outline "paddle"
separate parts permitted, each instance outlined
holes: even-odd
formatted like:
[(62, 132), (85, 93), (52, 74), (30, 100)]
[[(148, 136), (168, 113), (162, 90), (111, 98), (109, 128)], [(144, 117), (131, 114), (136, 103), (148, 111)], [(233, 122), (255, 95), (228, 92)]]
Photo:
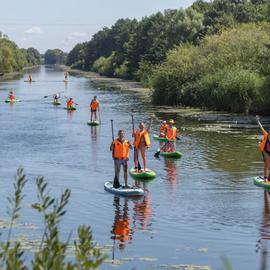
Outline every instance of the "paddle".
[[(44, 98), (51, 97), (49, 96), (54, 96), (56, 94), (52, 94), (50, 95), (45, 95)], [(65, 92), (63, 91), (59, 92), (57, 93), (59, 94)]]
[(169, 140), (166, 140), (165, 144), (161, 147), (162, 148), (158, 150), (154, 155), (154, 157), (159, 158), (160, 153), (165, 147), (165, 145), (166, 147), (169, 142)]
[(99, 106), (98, 108), (99, 118), (100, 123), (101, 123), (100, 110)]
[[(139, 158), (137, 149), (135, 147), (134, 145), (134, 161), (136, 156), (138, 160), (138, 168), (136, 168), (140, 171), (141, 170), (141, 166), (138, 158)], [(134, 118), (133, 114), (131, 114), (132, 120), (132, 133), (135, 131)]]
[[(118, 177), (117, 178), (116, 173), (115, 171), (114, 184), (113, 182), (113, 187), (116, 188), (120, 187), (120, 183)], [(112, 143), (114, 140), (114, 133), (113, 120), (111, 120), (111, 124), (112, 138)]]

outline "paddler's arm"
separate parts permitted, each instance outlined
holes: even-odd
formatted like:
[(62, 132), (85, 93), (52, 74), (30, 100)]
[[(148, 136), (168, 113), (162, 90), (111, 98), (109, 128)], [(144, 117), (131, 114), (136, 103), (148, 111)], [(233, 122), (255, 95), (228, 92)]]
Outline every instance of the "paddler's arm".
[(113, 151), (114, 146), (113, 143), (113, 141), (110, 146), (110, 151)]
[(256, 116), (256, 120), (263, 134), (267, 133), (266, 132), (259, 120), (260, 118), (257, 114)]
[(133, 149), (132, 144), (129, 142), (128, 141), (129, 145), (129, 149)]

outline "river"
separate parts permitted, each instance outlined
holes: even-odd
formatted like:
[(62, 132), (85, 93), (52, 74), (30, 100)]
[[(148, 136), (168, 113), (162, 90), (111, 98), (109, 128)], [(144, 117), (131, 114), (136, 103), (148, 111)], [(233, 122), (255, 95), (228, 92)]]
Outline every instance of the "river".
[[(24, 78), (0, 83), (0, 100), (4, 102), (9, 89), (13, 89), (16, 95), (21, 101), (12, 105), (1, 102), (0, 107), (1, 130), (0, 132), (1, 148), (0, 217), (6, 219), (6, 196), (12, 192), (12, 183), (17, 167), (24, 166), (28, 180), (25, 191), (21, 224), (14, 232), (26, 241), (40, 239), (42, 228), (39, 215), (28, 206), (36, 200), (35, 178), (39, 175), (43, 175), (48, 183), (52, 194), (57, 195), (67, 187), (73, 192), (61, 228), (63, 233), (62, 238), (66, 239), (72, 230), (75, 238), (75, 229), (80, 224), (91, 225), (95, 241), (106, 247), (109, 260), (102, 265), (102, 269), (192, 269), (187, 267), (194, 264), (195, 269), (222, 269), (224, 256), (231, 263), (234, 269), (259, 269), (262, 262), (268, 261), (268, 254), (270, 234), (270, 219), (268, 194), (253, 185), (253, 177), (262, 174), (263, 164), (258, 148), (258, 138), (259, 130), (217, 130), (211, 126), (167, 113), (161, 113), (133, 92), (104, 89), (97, 89), (87, 78), (71, 76), (68, 84), (63, 83), (63, 72), (53, 67), (42, 67), (31, 74), (36, 82), (30, 83), (24, 82)], [(153, 158), (159, 143), (152, 140), (152, 146), (147, 153), (149, 166), (157, 172), (156, 180), (140, 184), (146, 189), (146, 196), (138, 200), (117, 197), (105, 192), (103, 188), (104, 182), (113, 179), (113, 164), (109, 148), (111, 141), (111, 132), (110, 119), (114, 120), (115, 134), (118, 129), (123, 129), (127, 138), (131, 140), (131, 112), (135, 115), (136, 126), (141, 121), (148, 123), (153, 118), (152, 134), (156, 133), (163, 119), (175, 118), (181, 139), (177, 144), (177, 149), (184, 154), (180, 160), (157, 159)], [(96, 94), (101, 103), (102, 126), (90, 128), (86, 123), (89, 118), (89, 101)], [(50, 97), (43, 98), (58, 91), (65, 91), (62, 95), (71, 96), (78, 105), (77, 111), (69, 112), (65, 110), (63, 105), (58, 107), (53, 106)], [(116, 228), (122, 225), (122, 236)]]

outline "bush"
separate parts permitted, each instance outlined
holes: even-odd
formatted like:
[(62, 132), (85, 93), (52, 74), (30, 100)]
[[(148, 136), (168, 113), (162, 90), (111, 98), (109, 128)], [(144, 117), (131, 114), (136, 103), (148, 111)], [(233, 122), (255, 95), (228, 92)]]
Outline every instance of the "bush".
[[(48, 195), (47, 188), (47, 184), (42, 177), (37, 177), (36, 182), (37, 188), (38, 202), (33, 204), (32, 208), (37, 210), (43, 216), (44, 232), (38, 250), (34, 254), (32, 262), (32, 269), (39, 270), (43, 269), (60, 270), (68, 269), (73, 270), (79, 269), (84, 270), (94, 269), (98, 268), (106, 257), (102, 255), (100, 249), (96, 248), (92, 239), (92, 234), (89, 226), (79, 226), (77, 230), (78, 234), (77, 238), (74, 242), (74, 252), (72, 261), (67, 261), (67, 249), (70, 241), (60, 241), (60, 228), (61, 219), (66, 213), (65, 207), (68, 203), (71, 192), (67, 188), (62, 194), (59, 200)], [(17, 241), (13, 242), (10, 239), (14, 222), (19, 218), (23, 196), (22, 191), (27, 181), (24, 173), (22, 169), (18, 169), (16, 180), (14, 186), (14, 197), (8, 198), (9, 204), (8, 212), (10, 217), (10, 223), (7, 240), (8, 241), (0, 243), (0, 268), (11, 270), (26, 270), (30, 269), (25, 262), (23, 257), (24, 253), (21, 243)]]

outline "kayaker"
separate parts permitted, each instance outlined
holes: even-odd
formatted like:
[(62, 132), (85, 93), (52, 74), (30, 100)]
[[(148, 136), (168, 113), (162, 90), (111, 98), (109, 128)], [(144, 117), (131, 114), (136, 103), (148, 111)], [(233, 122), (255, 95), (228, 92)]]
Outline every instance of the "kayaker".
[(96, 111), (99, 110), (100, 103), (99, 102), (97, 99), (97, 96), (93, 96), (95, 97), (91, 100), (90, 105), (91, 117), (91, 121), (93, 121), (93, 115), (94, 117), (95, 122), (97, 119)]
[(143, 161), (144, 171), (146, 171), (147, 166), (147, 162), (145, 154), (146, 148), (147, 150), (150, 146), (150, 141), (149, 132), (151, 124), (150, 122), (150, 125), (147, 129), (144, 124), (145, 123), (140, 123), (139, 125), (139, 129), (137, 130), (134, 129), (133, 132), (134, 142), (134, 146), (136, 149), (135, 153), (134, 151), (134, 155), (135, 169), (139, 170), (138, 169), (139, 157), (141, 153), (141, 156)]
[(69, 98), (67, 101), (67, 109), (70, 109), (74, 107), (75, 105), (75, 103), (74, 103), (72, 98)]
[(162, 123), (159, 130), (160, 132), (159, 137), (165, 137), (166, 135), (165, 134), (166, 130), (168, 127), (168, 125), (166, 121), (162, 121)]
[(177, 135), (177, 129), (174, 125), (175, 123), (173, 119), (170, 119), (168, 123), (168, 126), (165, 133), (166, 134), (166, 138), (168, 141), (166, 143), (165, 149), (162, 151), (167, 152), (175, 152), (175, 142)]
[(256, 120), (263, 134), (263, 138), (261, 143), (260, 146), (260, 150), (262, 153), (264, 161), (264, 181), (270, 181), (269, 171), (270, 163), (270, 128), (266, 131), (263, 127), (259, 120), (260, 119), (258, 115), (256, 116)]
[(13, 92), (14, 91), (9, 91), (8, 98), (9, 101), (14, 101), (15, 100), (15, 96)]
[(110, 147), (111, 152), (112, 150), (112, 155), (114, 162), (114, 166), (115, 174), (113, 186), (116, 188), (122, 187), (121, 186), (119, 182), (119, 177), (121, 168), (121, 164), (123, 167), (124, 175), (125, 187), (128, 187), (128, 167), (129, 149), (132, 149), (132, 146), (129, 141), (124, 138), (124, 133), (121, 129), (118, 132), (118, 138), (113, 141)]
[(53, 102), (57, 103), (61, 101), (59, 100), (60, 98), (60, 93), (55, 94), (53, 96), (53, 100), (54, 98)]
[(31, 82), (32, 82), (32, 75), (30, 73), (28, 76), (28, 81)]

